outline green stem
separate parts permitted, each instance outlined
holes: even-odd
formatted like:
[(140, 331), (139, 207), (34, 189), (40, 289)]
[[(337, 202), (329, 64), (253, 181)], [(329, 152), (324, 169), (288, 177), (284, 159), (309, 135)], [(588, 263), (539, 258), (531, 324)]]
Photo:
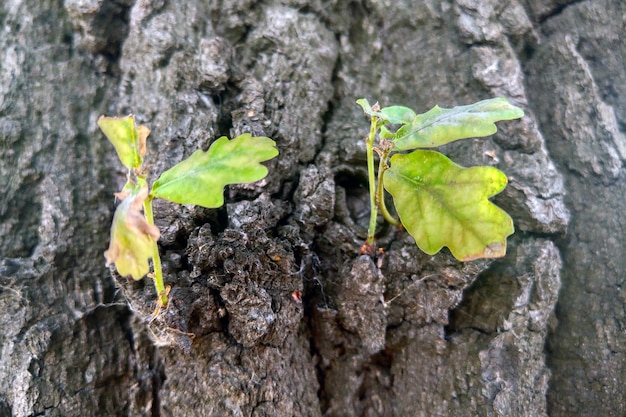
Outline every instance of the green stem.
[(371, 208), (367, 239), (366, 244), (368, 247), (373, 249), (375, 245), (375, 235), (377, 220), (376, 188), (376, 181), (374, 167), (374, 154), (373, 147), (377, 125), (377, 121), (375, 116), (371, 116), (371, 123), (370, 132), (366, 142), (367, 165), (368, 169), (368, 178), (370, 198), (370, 204)]
[[(163, 280), (162, 268), (158, 246), (156, 241), (153, 241), (152, 250), (152, 256), (154, 272), (154, 283), (158, 299), (162, 307), (168, 306), (168, 297)], [(144, 201), (143, 205), (146, 218), (149, 224), (154, 225), (152, 202), (152, 196), (148, 196)]]
[(383, 151), (380, 157), (379, 165), (377, 177), (377, 189), (376, 200), (383, 216), (385, 220), (395, 227), (399, 226), (400, 224), (399, 220), (395, 218), (391, 215), (386, 207), (384, 196), (383, 179), (384, 173), (388, 168), (386, 161), (387, 161), (390, 151), (386, 150), (387, 151)]

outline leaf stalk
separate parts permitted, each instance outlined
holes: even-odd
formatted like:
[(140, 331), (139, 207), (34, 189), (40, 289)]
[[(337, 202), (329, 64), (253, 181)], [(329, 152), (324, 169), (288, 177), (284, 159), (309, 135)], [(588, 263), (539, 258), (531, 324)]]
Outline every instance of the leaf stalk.
[(395, 227), (400, 226), (400, 221), (393, 216), (388, 210), (385, 203), (383, 182), (384, 172), (389, 168), (387, 162), (389, 155), (391, 151), (391, 148), (387, 149), (380, 151), (380, 157), (377, 177), (376, 198), (376, 202), (385, 220)]
[(377, 219), (377, 205), (376, 201), (377, 197), (376, 188), (376, 181), (374, 167), (374, 141), (377, 128), (377, 117), (372, 116), (370, 130), (368, 138), (366, 140), (366, 149), (368, 173), (368, 179), (370, 199), (370, 216), (367, 239), (366, 240), (365, 247), (361, 252), (368, 252), (373, 251), (375, 244), (375, 235)]
[[(154, 272), (153, 276), (158, 302), (161, 308), (167, 306), (168, 302), (168, 293), (164, 285), (161, 261), (158, 246), (156, 241), (153, 241), (152, 248), (152, 259)], [(143, 206), (146, 219), (150, 225), (154, 225), (154, 220), (152, 202), (153, 198), (150, 194), (144, 201)]]

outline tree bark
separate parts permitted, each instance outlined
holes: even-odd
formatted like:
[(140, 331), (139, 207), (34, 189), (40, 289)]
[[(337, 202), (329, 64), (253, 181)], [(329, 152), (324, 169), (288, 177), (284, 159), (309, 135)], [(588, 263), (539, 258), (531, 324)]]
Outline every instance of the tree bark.
[[(5, 189), (0, 202), (0, 416), (118, 416), (622, 416), (626, 413), (625, 242), (626, 79), (625, 4), (620, 1), (423, 0), (418, 2), (338, 1), (251, 1), (13, 0), (0, 4), (3, 34), (0, 38), (0, 180)], [(463, 165), (495, 165), (509, 176), (509, 187), (494, 200), (513, 216), (516, 227), (506, 257), (495, 261), (456, 262), (445, 250), (432, 257), (420, 252), (409, 234), (382, 225), (377, 240), (385, 256), (359, 256), (369, 216), (364, 138), (370, 126), (355, 101), (362, 96), (385, 105), (402, 104), (423, 113), (435, 105), (450, 107), (502, 95), (526, 111), (524, 119), (500, 123), (495, 136), (445, 145), (444, 152)], [(260, 183), (228, 187), (225, 207), (213, 210), (154, 201), (166, 284), (172, 286), (170, 305), (151, 321), (156, 296), (150, 278), (132, 283), (103, 267), (115, 198), (126, 178), (113, 149), (96, 127), (98, 116), (132, 114), (151, 129), (146, 157), (152, 178), (218, 137), (248, 132), (274, 138), (281, 155), (267, 164), (271, 174)]]

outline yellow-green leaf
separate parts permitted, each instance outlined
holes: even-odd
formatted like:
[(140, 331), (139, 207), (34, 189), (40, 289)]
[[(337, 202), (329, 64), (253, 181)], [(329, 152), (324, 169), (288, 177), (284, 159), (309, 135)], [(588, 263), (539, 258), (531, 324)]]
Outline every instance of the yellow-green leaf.
[(138, 281), (150, 271), (148, 261), (152, 256), (154, 243), (159, 237), (159, 231), (157, 227), (148, 223), (141, 210), (143, 202), (148, 194), (147, 188), (142, 188), (135, 194), (126, 196), (116, 209), (111, 230), (111, 238), (109, 247), (105, 254), (107, 266), (114, 263), (119, 274), (123, 276), (131, 276)]
[(436, 253), (445, 245), (458, 260), (466, 261), (481, 258), (492, 258), (504, 256), (506, 252), (506, 238), (514, 232), (513, 222), (508, 214), (487, 199), (503, 190), (507, 183), (507, 178), (502, 172), (492, 167), (478, 167), (466, 168), (459, 166), (440, 153), (428, 150), (417, 150), (408, 154), (396, 154), (390, 158), (391, 168), (385, 172), (383, 179), (385, 188), (392, 196), (398, 214), (402, 223), (414, 239), (421, 250), (431, 255)]
[(101, 116), (97, 122), (100, 128), (115, 148), (119, 158), (123, 165), (130, 169), (134, 169), (138, 168), (142, 165), (146, 150), (146, 139), (150, 132), (148, 128), (142, 125), (136, 126), (133, 114), (122, 118)]
[(162, 174), (153, 185), (152, 196), (162, 198), (179, 204), (194, 204), (209, 208), (221, 207), (224, 203), (223, 193), (225, 185), (247, 183), (257, 181), (265, 177), (269, 171), (260, 163), (275, 157), (278, 153), (274, 141), (266, 137), (253, 137), (249, 134), (243, 134), (231, 140), (226, 137), (221, 137), (212, 144), (206, 152), (200, 150), (193, 153), (190, 157), (176, 165)]
[(440, 146), (460, 139), (482, 137), (494, 134), (497, 130), (495, 122), (503, 120), (510, 120), (523, 117), (524, 113), (520, 108), (512, 105), (504, 98), (494, 98), (463, 106), (458, 106), (451, 109), (447, 109), (436, 106), (427, 112), (416, 116), (412, 122), (403, 125), (397, 132), (394, 140), (395, 150), (409, 150), (419, 148), (428, 148)]

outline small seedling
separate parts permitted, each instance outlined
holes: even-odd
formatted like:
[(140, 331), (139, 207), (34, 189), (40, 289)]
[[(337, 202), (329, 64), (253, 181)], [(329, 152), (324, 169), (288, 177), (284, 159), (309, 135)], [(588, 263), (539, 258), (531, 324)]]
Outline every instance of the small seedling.
[[(209, 208), (217, 208), (224, 204), (223, 192), (226, 185), (255, 182), (265, 177), (269, 171), (260, 163), (278, 156), (274, 141), (266, 137), (253, 137), (249, 134), (243, 134), (231, 140), (222, 136), (210, 145), (208, 151), (197, 150), (188, 158), (166, 171), (149, 187), (143, 161), (146, 151), (146, 140), (150, 132), (146, 126), (135, 126), (135, 118), (131, 115), (121, 118), (101, 116), (97, 124), (115, 148), (121, 162), (128, 170), (127, 181), (121, 191), (115, 195), (121, 202), (115, 212), (111, 229), (111, 239), (109, 247), (105, 254), (107, 265), (114, 264), (119, 274), (139, 280), (146, 275), (153, 277), (157, 294), (157, 311), (168, 304), (169, 286), (165, 288), (157, 243), (160, 233), (154, 222), (152, 202), (154, 198), (161, 198), (175, 203), (198, 205)], [(150, 274), (149, 263), (151, 258), (154, 272)]]
[[(376, 248), (375, 237), (378, 209), (389, 223), (396, 226), (402, 224), (414, 239), (421, 250), (432, 256), (446, 246), (455, 258), (462, 261), (501, 257), (506, 254), (506, 238), (514, 232), (512, 218), (488, 199), (503, 190), (507, 183), (506, 175), (494, 167), (484, 166), (465, 168), (456, 164), (439, 152), (421, 148), (434, 148), (457, 140), (491, 135), (498, 131), (494, 122), (521, 118), (524, 114), (521, 109), (512, 105), (505, 98), (495, 98), (468, 105), (447, 109), (436, 106), (425, 114), (416, 114), (412, 109), (402, 106), (380, 108), (378, 104), (370, 105), (366, 99), (358, 99), (357, 103), (371, 119), (370, 131), (366, 143), (371, 212), (367, 240), (361, 249), (362, 253), (373, 254)], [(383, 189), (391, 194), (399, 220), (395, 219), (386, 207)], [(379, 155), (378, 170), (375, 174), (374, 151)], [(378, 147), (375, 144), (375, 136), (379, 137)]]

